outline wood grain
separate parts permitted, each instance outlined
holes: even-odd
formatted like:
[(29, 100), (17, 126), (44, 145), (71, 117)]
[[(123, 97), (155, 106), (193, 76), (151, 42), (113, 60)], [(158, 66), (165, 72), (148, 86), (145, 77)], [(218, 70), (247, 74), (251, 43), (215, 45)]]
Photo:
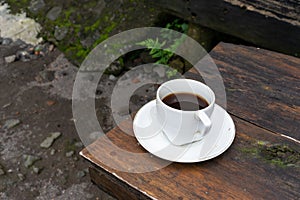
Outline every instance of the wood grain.
[(299, 1), (295, 0), (282, 1), (276, 0), (257, 0), (253, 1), (245, 0), (216, 0), (212, 1), (206, 0), (151, 0), (146, 2), (154, 5), (162, 9), (166, 12), (176, 15), (189, 21), (211, 29), (237, 37), (254, 44), (265, 48), (294, 55), (296, 54), (300, 55), (300, 21), (299, 19), (300, 5)]
[[(210, 54), (219, 69), (225, 85), (227, 97), (227, 111), (234, 115), (279, 134), (283, 134), (294, 138), (300, 141), (300, 63), (300, 59), (290, 56), (261, 49), (239, 45), (235, 45), (226, 43), (220, 43)], [(195, 70), (190, 70), (191, 73), (184, 74), (186, 77), (198, 80), (202, 79)]]
[(123, 182), (116, 177), (111, 175), (110, 172), (108, 172), (102, 169), (102, 170), (97, 166), (94, 165), (89, 167), (89, 172), (93, 182), (99, 187), (106, 192), (110, 194), (118, 199), (142, 200), (147, 199), (151, 199), (151, 198), (141, 193), (140, 191), (133, 188), (128, 185), (127, 183)]
[[(300, 193), (298, 189), (300, 188), (300, 153), (299, 144), (242, 120), (234, 117), (234, 121), (236, 125), (237, 133), (233, 146), (222, 155), (212, 160), (204, 162), (192, 164), (184, 164), (174, 163), (156, 171), (145, 173), (128, 173), (113, 169), (103, 162), (109, 159), (110, 163), (114, 162), (126, 169), (134, 168), (137, 163), (144, 162), (137, 159), (136, 163), (129, 161), (131, 157), (118, 157), (117, 153), (114, 154), (110, 153), (115, 151), (113, 146), (107, 144), (107, 139), (101, 138), (87, 148), (82, 151), (82, 155), (98, 167), (91, 167), (91, 177), (94, 182), (120, 199), (147, 199), (151, 198), (162, 199), (275, 199), (296, 199), (300, 197)], [(137, 153), (147, 153), (137, 142), (135, 138), (125, 133), (118, 128), (115, 128), (107, 134), (108, 138), (112, 143), (125, 151)], [(284, 164), (276, 163), (270, 157), (265, 151), (269, 148), (272, 149), (273, 145), (284, 146), (293, 152), (296, 159)], [(149, 156), (148, 159), (158, 162), (159, 158)], [(132, 124), (126, 123), (122, 125), (130, 129)]]
[(299, 23), (300, 19), (300, 15), (299, 14), (300, 10), (300, 6), (299, 1), (295, 0), (287, 0), (283, 1), (275, 0), (251, 0), (253, 1), (245, 0), (224, 0), (232, 5), (236, 5), (242, 7), (248, 7), (249, 10), (254, 10), (262, 14), (274, 17), (278, 17), (281, 20), (287, 21), (291, 23), (292, 24)]
[[(227, 95), (227, 106), (236, 126), (236, 137), (231, 147), (223, 154), (209, 161), (191, 164), (170, 163), (148, 153), (141, 147), (133, 136), (132, 122), (125, 121), (114, 129), (83, 150), (80, 154), (94, 165), (89, 169), (92, 181), (119, 199), (273, 199), (300, 199), (300, 144), (299, 140), (300, 114), (300, 82), (299, 59), (257, 48), (221, 43), (210, 53), (221, 73), (225, 84)], [(202, 79), (193, 69), (186, 76), (197, 80)], [(142, 171), (149, 171), (144, 173), (132, 173)], [(213, 74), (210, 78), (214, 78)]]

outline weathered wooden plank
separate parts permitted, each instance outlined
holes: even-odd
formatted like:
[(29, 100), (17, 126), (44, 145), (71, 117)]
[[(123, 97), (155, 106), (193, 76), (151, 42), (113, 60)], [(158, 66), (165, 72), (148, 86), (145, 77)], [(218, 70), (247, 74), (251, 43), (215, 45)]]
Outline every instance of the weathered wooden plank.
[(240, 38), (244, 40), (265, 48), (294, 55), (300, 55), (300, 2), (296, 0), (281, 1), (277, 0), (257, 0), (253, 1), (245, 0), (216, 0), (212, 1), (208, 0), (204, 0), (200, 1), (196, 0), (154, 0), (150, 1), (145, 1), (163, 9), (167, 12), (174, 14), (189, 21), (212, 29), (224, 33)]
[(276, 0), (230, 0), (224, 0), (227, 2), (233, 5), (234, 5), (246, 8), (253, 11), (260, 13), (263, 15), (270, 16), (278, 19), (295, 25), (299, 25), (300, 17), (299, 12), (300, 14), (300, 5), (298, 0), (286, 0), (284, 1)]
[[(236, 139), (230, 149), (220, 156), (212, 160), (200, 163), (188, 164), (173, 163), (166, 167), (156, 171), (145, 173), (128, 173), (112, 169), (99, 160), (108, 160), (112, 163), (125, 168), (130, 168), (135, 167), (135, 163), (131, 161), (131, 157), (124, 157), (120, 158), (111, 144), (107, 143), (107, 139), (101, 138), (80, 153), (98, 167), (92, 169), (91, 177), (94, 182), (105, 188), (122, 200), (129, 197), (133, 199), (145, 199), (149, 198), (166, 199), (298, 199), (300, 196), (299, 187), (300, 189), (300, 147), (298, 143), (258, 127), (243, 120), (233, 117), (237, 131)], [(123, 132), (117, 127), (107, 134), (108, 138), (115, 145), (125, 151), (139, 153), (146, 152), (143, 148), (139, 146), (135, 138)], [(130, 123), (125, 123), (121, 125), (128, 130), (132, 128)], [(149, 156), (148, 159), (157, 162), (161, 159)], [(129, 192), (129, 196), (125, 195), (131, 190), (135, 192)], [(137, 160), (136, 163), (144, 161)], [(102, 179), (104, 173), (106, 178)], [(138, 195), (135, 191), (139, 191)]]
[(89, 172), (93, 182), (100, 188), (118, 199), (142, 200), (146, 199), (150, 199), (149, 197), (145, 195), (140, 193), (141, 192), (131, 187), (126, 183), (122, 182), (121, 180), (116, 177), (113, 176), (108, 172), (102, 169), (97, 166), (90, 166), (89, 168)]
[[(223, 78), (226, 90), (227, 98), (227, 109), (230, 113), (274, 132), (289, 136), (299, 140), (300, 138), (300, 63), (300, 59), (266, 50), (246, 46), (229, 44), (225, 43), (219, 43), (210, 54), (217, 66)], [(186, 77), (200, 80), (195, 70), (190, 70), (194, 73), (187, 73)]]
[[(166, 199), (266, 199), (300, 199), (300, 146), (298, 141), (277, 134), (282, 133), (298, 139), (299, 123), (299, 76), (299, 59), (281, 54), (255, 48), (221, 43), (212, 51), (211, 55), (219, 68), (226, 86), (228, 107), (229, 112), (238, 117), (233, 117), (237, 131), (236, 139), (230, 149), (220, 156), (212, 160), (200, 163), (188, 164), (173, 163), (157, 171), (145, 173), (127, 173), (122, 171), (146, 166), (139, 164), (149, 162), (159, 169), (161, 163), (167, 162), (153, 156), (139, 157), (139, 153), (147, 152), (140, 146), (132, 135), (132, 124), (128, 122), (121, 123), (122, 129), (130, 133), (126, 134), (119, 128), (115, 128), (107, 134), (109, 140), (101, 138), (80, 153), (96, 166), (91, 168), (91, 177), (94, 182), (120, 199), (147, 199), (151, 198)], [(193, 71), (188, 75), (196, 80), (200, 78)], [(131, 152), (136, 154), (118, 154), (118, 151)]]

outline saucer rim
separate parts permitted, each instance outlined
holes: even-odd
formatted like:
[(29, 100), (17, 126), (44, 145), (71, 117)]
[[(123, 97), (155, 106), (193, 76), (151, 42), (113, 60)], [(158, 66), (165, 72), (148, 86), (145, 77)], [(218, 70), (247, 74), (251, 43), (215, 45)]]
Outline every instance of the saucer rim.
[[(229, 138), (228, 136), (225, 144), (227, 144), (223, 146), (223, 148), (216, 152), (214, 152), (214, 147), (210, 148), (209, 149), (206, 154), (206, 156), (201, 157), (197, 157), (190, 159), (184, 159), (185, 152), (180, 156), (176, 158), (176, 160), (163, 157), (162, 157), (156, 153), (155, 152), (154, 150), (147, 148), (144, 146), (142, 141), (146, 141), (150, 138), (139, 138), (136, 133), (135, 128), (135, 121), (141, 114), (143, 110), (147, 106), (151, 106), (151, 104), (155, 104), (155, 99), (154, 99), (143, 106), (139, 109), (134, 118), (133, 123), (133, 132), (135, 137), (139, 143), (146, 151), (159, 158), (165, 160), (173, 162), (182, 163), (194, 163), (206, 161), (214, 158), (224, 153), (232, 144), (234, 140), (236, 133), (235, 125), (233, 120), (232, 118), (227, 111), (217, 104), (215, 104), (212, 114), (214, 113), (216, 109), (220, 109), (223, 112), (225, 112), (226, 120), (229, 120), (233, 129), (230, 133), (231, 133)], [(203, 141), (202, 140), (194, 142), (195, 143), (191, 145), (199, 144)], [(157, 134), (163, 134), (165, 138), (166, 137), (161, 129)], [(168, 139), (166, 140), (170, 142), (168, 143), (173, 146), (178, 146), (173, 144), (168, 140)], [(187, 145), (182, 145), (182, 147), (187, 146), (187, 149), (190, 144), (185, 144)], [(220, 134), (220, 130), (218, 134)], [(215, 143), (214, 146), (216, 146)]]

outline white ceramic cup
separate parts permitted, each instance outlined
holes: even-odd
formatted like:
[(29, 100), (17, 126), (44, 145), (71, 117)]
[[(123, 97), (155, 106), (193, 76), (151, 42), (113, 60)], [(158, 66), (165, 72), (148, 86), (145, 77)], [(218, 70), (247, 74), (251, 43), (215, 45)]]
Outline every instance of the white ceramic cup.
[[(156, 102), (157, 116), (162, 126), (162, 130), (172, 144), (177, 145), (183, 145), (197, 141), (201, 140), (209, 130), (212, 124), (210, 117), (213, 111), (215, 102), (215, 95), (213, 91), (206, 85), (200, 82), (194, 80), (188, 79), (174, 79), (164, 83), (158, 88), (156, 96)], [(175, 94), (177, 93), (190, 93), (195, 95), (200, 96), (206, 100), (208, 104), (208, 106), (200, 110), (190, 111), (186, 111), (173, 108), (167, 105), (162, 100), (167, 96), (171, 94)]]

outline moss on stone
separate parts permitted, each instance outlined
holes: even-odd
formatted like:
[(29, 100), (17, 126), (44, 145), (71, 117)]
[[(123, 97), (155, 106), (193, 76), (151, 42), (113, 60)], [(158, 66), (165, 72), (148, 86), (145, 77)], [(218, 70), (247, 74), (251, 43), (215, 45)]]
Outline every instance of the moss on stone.
[[(143, 1), (127, 0), (120, 2), (106, 2), (104, 7), (97, 11), (97, 6), (100, 5), (98, 0), (88, 0), (83, 3), (82, 1), (67, 1), (51, 0), (45, 1), (45, 6), (34, 13), (31, 12), (30, 6), (32, 0), (6, 0), (14, 13), (20, 13), (21, 11), (25, 11), (29, 17), (33, 18), (42, 25), (42, 29), (40, 35), (45, 40), (54, 43), (60, 50), (64, 52), (71, 61), (79, 66), (91, 50), (104, 40), (118, 31), (143, 26), (145, 22), (149, 23), (147, 19), (142, 20), (135, 16), (146, 15), (145, 12), (149, 12), (148, 9), (144, 6)], [(49, 10), (56, 6), (61, 6), (62, 10), (59, 16), (53, 21), (47, 18), (46, 15)], [(57, 27), (66, 27), (68, 31), (67, 35), (61, 40), (56, 39), (54, 34)]]
[[(89, 10), (93, 8), (97, 5), (98, 1), (94, 0), (89, 1), (82, 6), (76, 4), (76, 3), (68, 5), (62, 6), (64, 7), (61, 14), (56, 20), (52, 21), (46, 17), (46, 11), (49, 6), (55, 6), (55, 1), (45, 1), (45, 3), (49, 5), (42, 11), (35, 13), (30, 12), (29, 8), (31, 0), (5, 0), (10, 6), (12, 13), (26, 12), (28, 16), (35, 18), (43, 26), (42, 30), (40, 34), (45, 40), (55, 43), (61, 51), (65, 52), (68, 57), (78, 65), (81, 63), (91, 50), (104, 40), (108, 38), (112, 31), (117, 25), (121, 17), (115, 17), (114, 21), (109, 20), (112, 18), (112, 13), (107, 12), (102, 14), (100, 18), (93, 18), (85, 19), (82, 17), (83, 13), (89, 14)], [(54, 35), (56, 27), (68, 27), (68, 33), (64, 39), (60, 41), (57, 41)], [(88, 47), (82, 46), (81, 40), (85, 37), (91, 36), (98, 31), (99, 33), (99, 37), (95, 38), (92, 45)], [(82, 11), (83, 8), (87, 11)]]

